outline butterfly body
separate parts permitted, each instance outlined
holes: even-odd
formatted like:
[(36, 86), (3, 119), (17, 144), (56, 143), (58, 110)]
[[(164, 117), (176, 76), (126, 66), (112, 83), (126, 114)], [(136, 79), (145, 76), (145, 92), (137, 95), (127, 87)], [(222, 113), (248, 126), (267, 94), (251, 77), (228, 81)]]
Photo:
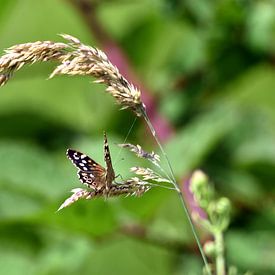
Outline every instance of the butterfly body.
[(96, 191), (104, 191), (107, 193), (110, 188), (115, 177), (115, 173), (113, 169), (109, 148), (106, 134), (104, 132), (104, 160), (106, 164), (106, 169), (88, 156), (78, 151), (71, 149), (67, 149), (67, 156), (78, 169), (77, 173), (80, 181), (84, 184), (90, 188), (94, 189)]

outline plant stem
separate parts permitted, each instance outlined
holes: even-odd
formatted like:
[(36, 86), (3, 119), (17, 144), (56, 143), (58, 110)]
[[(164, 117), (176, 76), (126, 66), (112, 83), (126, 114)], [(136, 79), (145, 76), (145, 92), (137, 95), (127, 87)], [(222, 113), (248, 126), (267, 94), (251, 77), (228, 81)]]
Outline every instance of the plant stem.
[(222, 232), (219, 231), (214, 233), (215, 242), (216, 252), (216, 274), (219, 275), (225, 275), (225, 268), (224, 251), (224, 241)]
[(172, 179), (167, 175), (172, 182), (175, 187), (178, 193), (180, 190), (176, 182), (176, 181), (173, 170), (167, 155), (163, 148), (161, 143), (160, 142), (155, 130), (147, 114), (145, 109), (142, 109), (141, 112), (152, 134), (160, 149), (163, 155), (164, 156), (168, 166)]
[(172, 182), (179, 196), (180, 201), (186, 215), (196, 242), (198, 246), (200, 252), (204, 263), (205, 264), (206, 272), (210, 275), (212, 274), (206, 257), (201, 244), (190, 214), (183, 198), (183, 195), (177, 183), (176, 182), (175, 176), (170, 162), (167, 155), (162, 146), (159, 140), (155, 130), (147, 114), (145, 109), (142, 108), (141, 112), (150, 130), (160, 149), (166, 161), (172, 178)]
[[(210, 270), (210, 268), (206, 257), (201, 244), (197, 233), (195, 227), (193, 223), (190, 215), (188, 211), (187, 207), (183, 198), (183, 195), (181, 191), (179, 192), (177, 192), (179, 196), (181, 203), (185, 212), (193, 234), (196, 242), (198, 246), (200, 252), (204, 263), (205, 264), (206, 272), (210, 275), (212, 274)], [(219, 275), (218, 273), (217, 275)]]

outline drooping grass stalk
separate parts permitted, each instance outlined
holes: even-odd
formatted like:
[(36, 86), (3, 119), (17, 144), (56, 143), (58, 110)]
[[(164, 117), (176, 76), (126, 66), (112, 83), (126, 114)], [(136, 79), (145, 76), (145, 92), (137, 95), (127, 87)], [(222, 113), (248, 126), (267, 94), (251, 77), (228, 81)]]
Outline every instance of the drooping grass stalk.
[(141, 112), (143, 117), (145, 120), (150, 130), (161, 151), (167, 163), (171, 177), (172, 177), (172, 182), (174, 183), (175, 187), (176, 188), (179, 193), (180, 191), (180, 190), (176, 182), (176, 181), (172, 167), (167, 155), (164, 149), (163, 148), (162, 144), (161, 144), (154, 128), (146, 112), (145, 108), (142, 108)]
[[(57, 43), (49, 41), (36, 42), (16, 45), (6, 50), (5, 54), (0, 59), (0, 86), (5, 85), (14, 73), (26, 64), (32, 64), (36, 62), (52, 61), (56, 61), (60, 63), (52, 73), (50, 77), (63, 74), (70, 75), (86, 75), (96, 78), (96, 83), (101, 83), (107, 85), (106, 92), (112, 95), (118, 104), (122, 106), (122, 109), (130, 109), (138, 116), (142, 116), (145, 120), (165, 159), (169, 169), (171, 181), (177, 192), (183, 208), (186, 214), (196, 241), (203, 259), (207, 273), (211, 274), (209, 266), (201, 245), (198, 236), (179, 187), (176, 182), (175, 176), (171, 165), (167, 155), (162, 146), (159, 140), (155, 130), (148, 116), (144, 105), (140, 98), (141, 92), (133, 84), (129, 82), (121, 75), (116, 66), (113, 65), (105, 54), (105, 53), (97, 49), (83, 44), (76, 38), (69, 35), (62, 35), (68, 43)], [(130, 192), (136, 192), (136, 189), (131, 189)]]
[(179, 197), (182, 206), (184, 210), (186, 215), (196, 242), (198, 246), (200, 252), (204, 263), (205, 264), (206, 272), (210, 275), (212, 274), (205, 254), (204, 252), (192, 219), (185, 202), (183, 196), (182, 192), (179, 187), (176, 181), (172, 166), (166, 153), (162, 145), (150, 120), (146, 112), (145, 108), (142, 108), (141, 113), (149, 128), (151, 133), (158, 145), (166, 161), (170, 173), (173, 180), (172, 182)]

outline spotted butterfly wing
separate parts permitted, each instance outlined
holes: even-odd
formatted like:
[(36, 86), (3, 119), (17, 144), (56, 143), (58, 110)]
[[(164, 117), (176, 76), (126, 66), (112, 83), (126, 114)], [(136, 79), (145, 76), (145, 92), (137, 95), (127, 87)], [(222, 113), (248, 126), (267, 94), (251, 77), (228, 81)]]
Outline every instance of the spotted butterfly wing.
[(104, 158), (106, 165), (106, 188), (109, 189), (112, 184), (112, 183), (115, 178), (115, 173), (112, 164), (111, 157), (108, 144), (106, 133), (104, 131)]
[(97, 191), (103, 189), (108, 191), (111, 186), (114, 179), (115, 179), (115, 175), (112, 164), (108, 143), (106, 134), (104, 131), (104, 158), (106, 165), (106, 169), (92, 159), (86, 155), (82, 153), (72, 149), (67, 149), (67, 156), (78, 169), (78, 176), (80, 181), (84, 184), (93, 189)]
[(77, 174), (78, 174), (79, 179), (82, 183), (95, 190), (100, 190), (105, 188), (106, 186), (106, 172), (105, 168), (86, 155), (82, 153), (72, 149), (68, 149), (67, 152), (67, 156), (78, 169), (79, 169)]

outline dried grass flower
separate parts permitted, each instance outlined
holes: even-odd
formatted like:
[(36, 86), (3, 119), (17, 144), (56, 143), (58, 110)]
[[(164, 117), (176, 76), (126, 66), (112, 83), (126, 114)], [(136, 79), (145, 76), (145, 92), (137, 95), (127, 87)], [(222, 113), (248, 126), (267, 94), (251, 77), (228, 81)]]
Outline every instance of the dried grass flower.
[(160, 158), (160, 156), (152, 151), (151, 153), (144, 151), (140, 145), (135, 145), (128, 143), (126, 144), (118, 144), (119, 147), (126, 148), (130, 150), (130, 151), (135, 153), (138, 157), (143, 158), (144, 158), (150, 161), (154, 164), (158, 166), (159, 166)]
[(162, 183), (170, 183), (172, 182), (168, 179), (163, 177), (163, 176), (149, 168), (139, 167), (132, 167), (130, 170), (136, 174), (136, 175), (141, 176), (142, 176), (142, 181), (146, 181), (145, 182), (152, 180), (151, 181)]
[(144, 182), (137, 178), (133, 178), (131, 179), (126, 181), (122, 183), (120, 183), (112, 184), (111, 187), (107, 190), (102, 189), (100, 190), (96, 190), (90, 189), (88, 190), (80, 188), (76, 188), (71, 190), (73, 194), (63, 202), (57, 211), (59, 211), (62, 209), (71, 205), (80, 199), (90, 199), (102, 197), (114, 197), (123, 195), (128, 196), (141, 196), (151, 188), (149, 184), (145, 182)]
[(70, 35), (62, 34), (61, 36), (68, 41), (72, 50), (67, 57), (53, 72), (50, 77), (58, 74), (81, 75), (89, 75), (96, 78), (95, 82), (107, 85), (106, 92), (111, 94), (116, 100), (118, 104), (122, 105), (122, 109), (131, 108), (136, 114), (140, 115), (144, 106), (141, 101), (140, 97), (141, 93), (135, 86), (127, 81), (120, 73), (116, 66), (112, 64), (104, 52), (96, 48), (82, 44), (78, 39)]
[(0, 58), (0, 86), (4, 86), (11, 77), (13, 73), (21, 68), (26, 64), (32, 64), (38, 62), (43, 62), (53, 60), (62, 61), (66, 56), (69, 45), (62, 43), (57, 43), (49, 41), (37, 41), (37, 42), (21, 44), (15, 45), (5, 50), (5, 54)]
[[(128, 143), (126, 144), (118, 144), (119, 147), (126, 148), (135, 153), (137, 157), (146, 159), (155, 165), (161, 173), (159, 173), (149, 168), (140, 167), (136, 166), (131, 168), (130, 171), (135, 173), (137, 176), (141, 176), (143, 181), (147, 182), (148, 181), (152, 181), (160, 183), (168, 183), (174, 185), (173, 181), (162, 167), (161, 168), (160, 161), (160, 156), (152, 151), (151, 153), (147, 152), (139, 145), (135, 145)], [(165, 185), (161, 187), (167, 187)], [(161, 175), (164, 174), (165, 176)]]
[(50, 76), (50, 78), (58, 74), (77, 75), (88, 75), (96, 78), (95, 82), (107, 85), (106, 92), (111, 94), (122, 107), (122, 109), (131, 109), (140, 117), (145, 111), (145, 107), (140, 98), (141, 94), (140, 90), (126, 80), (120, 73), (116, 66), (112, 64), (104, 52), (96, 48), (85, 45), (80, 42), (80, 40), (70, 35), (63, 34), (61, 35), (68, 43), (59, 43), (48, 41), (39, 41), (30, 43), (20, 44), (11, 47), (6, 50), (4, 55), (0, 59), (0, 84), (1, 86), (5, 85), (15, 71), (16, 71), (26, 64), (32, 64), (36, 62), (42, 61), (42, 62), (55, 60), (61, 63), (54, 70)]

